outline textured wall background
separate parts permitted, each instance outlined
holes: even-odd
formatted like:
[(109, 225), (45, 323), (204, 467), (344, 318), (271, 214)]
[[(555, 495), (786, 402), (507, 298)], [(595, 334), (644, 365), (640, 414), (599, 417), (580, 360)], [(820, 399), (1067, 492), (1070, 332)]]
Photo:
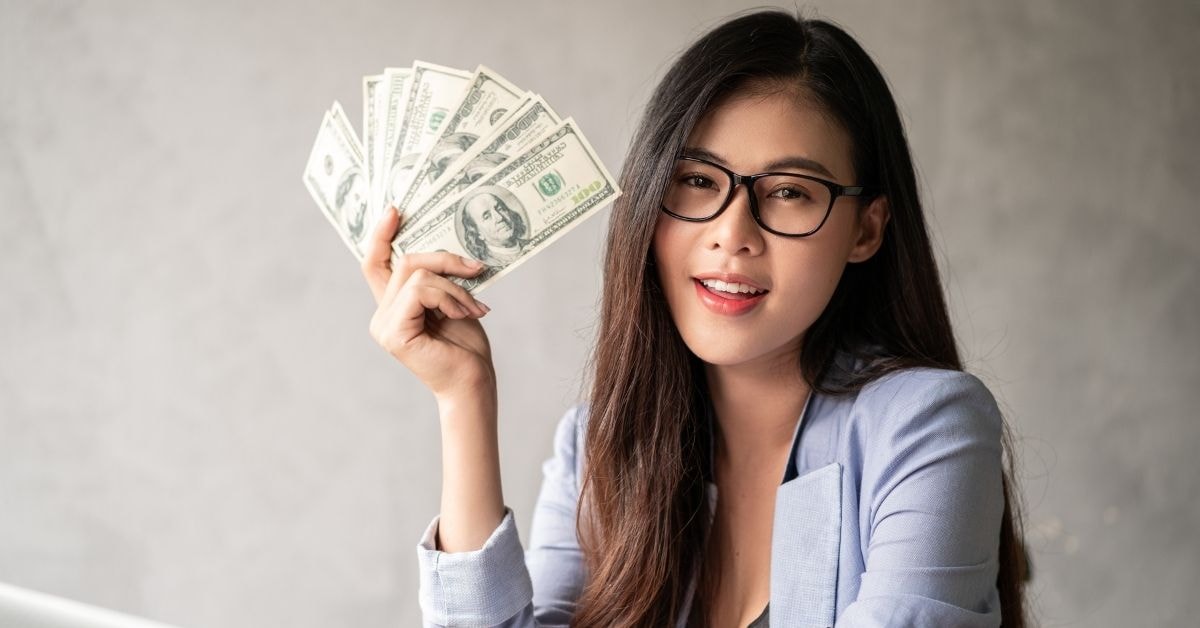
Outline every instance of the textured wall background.
[[(373, 303), (349, 254), (306, 194), (299, 177), (324, 108), (335, 98), (357, 113), (360, 76), (419, 58), (468, 69), (483, 61), (577, 120), (616, 173), (643, 102), (672, 55), (715, 21), (745, 6), (736, 2), (458, 3), (0, 2), (0, 580), (187, 626), (211, 627), (409, 626), (418, 623), (415, 544), (439, 508), (440, 439), (432, 397), (366, 334)], [(868, 2), (817, 2), (817, 12), (851, 28), (885, 69), (906, 115), (961, 339), (971, 368), (993, 387), (1017, 433), (1035, 576), (1030, 596), (1044, 626), (1194, 626), (1184, 604), (1200, 574), (1200, 478), (1194, 456), (1200, 433), (1193, 408), (1200, 402), (1200, 181), (1199, 9), (1195, 2)], [(554, 421), (578, 393), (599, 287), (598, 261), (606, 217), (591, 221), (489, 291), (487, 320), (501, 379), (501, 441), (506, 502), (515, 509), (524, 539)]]

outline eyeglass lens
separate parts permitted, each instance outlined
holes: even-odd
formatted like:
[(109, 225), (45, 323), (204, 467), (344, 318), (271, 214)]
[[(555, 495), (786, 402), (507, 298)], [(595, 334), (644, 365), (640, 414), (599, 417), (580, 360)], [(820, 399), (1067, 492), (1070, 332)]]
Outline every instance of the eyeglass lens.
[[(798, 176), (770, 175), (756, 180), (753, 189), (761, 222), (774, 231), (791, 234), (807, 233), (820, 226), (831, 203), (831, 193), (828, 187), (817, 181)], [(732, 192), (730, 176), (725, 172), (707, 163), (681, 159), (677, 161), (663, 204), (671, 212), (687, 218), (702, 219), (709, 218), (721, 210)]]

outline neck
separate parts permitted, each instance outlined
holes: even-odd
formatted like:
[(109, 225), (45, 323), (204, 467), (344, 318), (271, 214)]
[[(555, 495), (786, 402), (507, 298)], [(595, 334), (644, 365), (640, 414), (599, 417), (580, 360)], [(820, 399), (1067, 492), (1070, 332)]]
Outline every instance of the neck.
[(733, 366), (705, 365), (706, 375), (715, 413), (714, 462), (718, 470), (733, 470), (738, 473), (782, 473), (780, 466), (786, 462), (787, 452), (792, 444), (794, 432), (811, 389), (801, 376), (798, 359), (794, 353), (780, 358)]

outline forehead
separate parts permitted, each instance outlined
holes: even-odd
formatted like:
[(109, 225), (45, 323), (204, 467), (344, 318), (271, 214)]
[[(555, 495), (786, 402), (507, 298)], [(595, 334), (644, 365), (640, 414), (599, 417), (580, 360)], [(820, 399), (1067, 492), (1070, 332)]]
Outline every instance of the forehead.
[(722, 100), (704, 115), (689, 135), (686, 147), (703, 149), (721, 158), (727, 167), (742, 174), (761, 172), (767, 165), (788, 157), (802, 157), (820, 162), (839, 182), (852, 182), (854, 177), (850, 136), (828, 113), (791, 91), (773, 91), (768, 93), (740, 94)]

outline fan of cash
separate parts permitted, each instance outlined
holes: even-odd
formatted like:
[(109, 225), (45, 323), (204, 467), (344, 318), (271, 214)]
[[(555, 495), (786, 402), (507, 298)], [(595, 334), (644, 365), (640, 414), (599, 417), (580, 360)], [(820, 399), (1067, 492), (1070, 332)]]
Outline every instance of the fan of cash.
[(416, 60), (411, 68), (393, 68), (363, 78), (363, 135), (360, 141), (341, 105), (336, 101), (325, 115), (302, 177), (308, 191), (358, 260), (362, 260), (373, 227), (390, 207), (396, 207), (403, 220), (392, 246), (394, 254), (444, 250), (483, 262), (487, 268), (471, 279), (451, 278), (475, 294), (545, 247), (622, 193), (572, 118), (561, 119), (536, 93), (523, 91), (482, 64), (473, 73)]

